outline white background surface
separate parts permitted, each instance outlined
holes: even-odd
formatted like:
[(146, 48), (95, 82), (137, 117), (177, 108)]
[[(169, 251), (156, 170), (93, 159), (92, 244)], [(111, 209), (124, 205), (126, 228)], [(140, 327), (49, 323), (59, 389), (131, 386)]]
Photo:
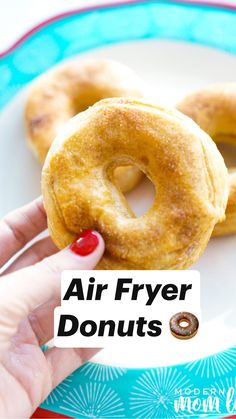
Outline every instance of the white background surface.
[[(95, 4), (112, 3), (110, 4), (117, 2), (117, 0), (0, 0), (0, 52), (4, 51), (8, 47), (27, 31), (39, 23), (50, 17), (66, 11), (75, 9), (83, 6), (87, 6)], [(124, 2), (127, 0), (119, 0)]]
[[(0, 53), (6, 49), (27, 31), (37, 24), (50, 17), (62, 12), (88, 5), (96, 4), (121, 2), (121, 1), (125, 2), (128, 0), (0, 0)], [(236, 3), (236, 0), (215, 0), (224, 3)], [(207, 0), (209, 2), (215, 3), (214, 0)]]

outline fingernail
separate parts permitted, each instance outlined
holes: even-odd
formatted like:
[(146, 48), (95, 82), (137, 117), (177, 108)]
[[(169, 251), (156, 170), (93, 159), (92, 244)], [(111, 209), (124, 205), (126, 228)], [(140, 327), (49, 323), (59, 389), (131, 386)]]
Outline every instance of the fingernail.
[(70, 250), (76, 254), (80, 256), (86, 256), (90, 254), (95, 250), (99, 243), (99, 240), (97, 236), (94, 231), (90, 229), (91, 230), (86, 230), (82, 232), (80, 236), (70, 245)]

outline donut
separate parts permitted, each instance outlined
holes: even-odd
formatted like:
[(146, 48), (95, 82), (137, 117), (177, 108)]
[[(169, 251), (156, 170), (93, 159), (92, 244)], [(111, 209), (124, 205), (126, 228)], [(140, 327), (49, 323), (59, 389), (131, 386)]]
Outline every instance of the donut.
[[(82, 230), (93, 228), (103, 235), (107, 250), (96, 269), (182, 269), (191, 265), (199, 256), (207, 244), (215, 224), (223, 219), (228, 196), (228, 180), (227, 171), (222, 157), (213, 141), (193, 121), (176, 110), (150, 104), (140, 100), (124, 98), (114, 98), (101, 101), (73, 118), (55, 139), (45, 161), (42, 173), (42, 190), (50, 234), (58, 247), (63, 248), (75, 240)], [(156, 194), (152, 207), (140, 217), (136, 217), (119, 189), (114, 183), (113, 173), (115, 168), (124, 164), (134, 164), (145, 173), (155, 186)]]
[[(56, 67), (42, 75), (33, 82), (29, 90), (25, 108), (25, 118), (26, 136), (30, 148), (41, 163), (43, 163), (49, 148), (54, 139), (66, 121), (79, 112), (83, 111), (98, 101), (105, 98), (120, 96), (129, 97), (142, 97), (144, 93), (144, 85), (142, 81), (131, 69), (120, 63), (110, 60), (87, 60), (81, 61), (76, 58)], [(123, 192), (131, 190), (140, 180), (143, 174), (136, 167), (130, 166), (117, 169), (115, 176), (117, 183), (119, 183)]]
[[(213, 85), (189, 95), (177, 104), (177, 109), (194, 120), (216, 143), (229, 143), (236, 146), (236, 83), (227, 83), (225, 84)], [(213, 231), (213, 235), (217, 236), (234, 233), (236, 232), (236, 170), (232, 168), (229, 172), (229, 196), (226, 211), (226, 217), (224, 221), (216, 225)]]
[[(171, 317), (169, 324), (171, 333), (173, 336), (179, 339), (184, 339), (184, 340), (193, 338), (197, 333), (198, 331), (199, 326), (199, 322), (197, 318), (194, 314), (187, 312), (179, 312)], [(183, 322), (187, 322), (187, 326), (181, 326), (182, 321)]]

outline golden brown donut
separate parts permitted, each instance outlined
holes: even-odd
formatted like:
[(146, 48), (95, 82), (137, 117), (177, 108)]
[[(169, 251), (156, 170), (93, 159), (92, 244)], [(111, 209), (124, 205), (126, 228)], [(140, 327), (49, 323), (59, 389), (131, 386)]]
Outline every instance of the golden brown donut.
[[(213, 85), (189, 95), (177, 104), (177, 109), (190, 117), (206, 132), (207, 132), (216, 143), (230, 143), (236, 146), (236, 83), (224, 83), (226, 84)], [(229, 197), (226, 212), (226, 219), (222, 222), (217, 224), (213, 232), (213, 236), (222, 235), (236, 232), (236, 170), (229, 170)]]
[[(49, 230), (53, 240), (59, 248), (63, 248), (76, 239), (79, 233), (85, 229), (96, 229), (103, 235), (107, 250), (97, 269), (181, 269), (190, 266), (199, 256), (207, 244), (215, 224), (224, 218), (225, 209), (228, 196), (228, 175), (223, 159), (213, 141), (189, 118), (177, 111), (153, 105), (135, 99), (117, 98), (100, 101), (92, 107), (74, 117), (60, 133), (53, 143), (45, 162), (42, 174), (42, 189), (48, 220)], [(136, 164), (153, 183), (156, 189), (156, 195), (152, 207), (138, 219), (129, 207), (123, 195), (118, 188), (114, 186), (113, 169), (122, 164)]]
[[(111, 60), (88, 60), (82, 61), (76, 58), (54, 68), (41, 76), (31, 85), (25, 107), (25, 122), (27, 139), (31, 149), (37, 157), (40, 162), (43, 163), (49, 148), (52, 142), (64, 124), (66, 122), (77, 113), (83, 111), (98, 101), (105, 98), (121, 96), (126, 97), (143, 97), (144, 91), (143, 81), (129, 68), (122, 64)], [(136, 167), (131, 166), (119, 168), (115, 174), (116, 182), (120, 184), (123, 192), (130, 190), (140, 181), (142, 174)]]

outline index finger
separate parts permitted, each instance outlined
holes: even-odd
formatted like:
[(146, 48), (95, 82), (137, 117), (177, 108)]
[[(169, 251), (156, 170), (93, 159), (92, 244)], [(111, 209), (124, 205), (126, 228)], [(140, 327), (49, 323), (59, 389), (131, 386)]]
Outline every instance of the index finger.
[(0, 221), (0, 236), (1, 244), (0, 263), (0, 267), (4, 265), (13, 255), (27, 244), (31, 240), (41, 232), (47, 228), (47, 220), (46, 213), (44, 209), (42, 197), (40, 197), (30, 203), (10, 213)]

